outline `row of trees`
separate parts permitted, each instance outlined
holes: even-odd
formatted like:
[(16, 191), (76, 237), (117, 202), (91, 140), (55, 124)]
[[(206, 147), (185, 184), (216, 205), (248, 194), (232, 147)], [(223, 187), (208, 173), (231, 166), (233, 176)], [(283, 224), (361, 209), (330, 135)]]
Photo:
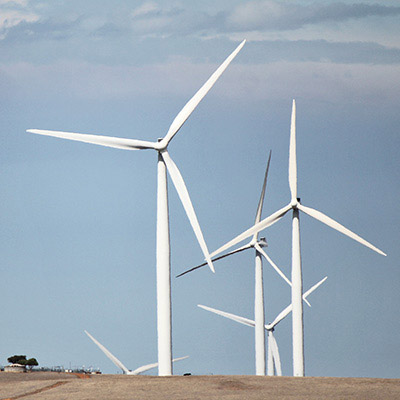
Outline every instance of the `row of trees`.
[(37, 360), (34, 358), (27, 359), (26, 355), (15, 355), (10, 357), (6, 360), (10, 363), (14, 364), (18, 364), (26, 366), (31, 369), (34, 367), (32, 366), (37, 366), (39, 365)]

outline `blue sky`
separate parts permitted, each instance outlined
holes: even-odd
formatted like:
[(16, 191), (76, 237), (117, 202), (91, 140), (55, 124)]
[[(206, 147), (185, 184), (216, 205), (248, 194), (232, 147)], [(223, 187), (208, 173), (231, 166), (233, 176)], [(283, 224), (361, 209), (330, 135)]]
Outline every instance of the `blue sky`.
[[(289, 201), (287, 174), (291, 100), (297, 101), (298, 163), (299, 194), (304, 204), (321, 210), (388, 253), (385, 258), (303, 215), (300, 222), (305, 290), (327, 274), (329, 280), (309, 297), (312, 309), (304, 308), (306, 374), (316, 376), (363, 376), (395, 378), (399, 376), (398, 316), (399, 292), (399, 218), (396, 204), (399, 197), (400, 3), (364, 1), (210, 1), (194, 2), (172, 1), (58, 1), (0, 0), (0, 59), (1, 217), (0, 232), (2, 316), (1, 364), (12, 354), (35, 356), (42, 365), (94, 365), (111, 374), (118, 371), (83, 334), (85, 328), (131, 368), (157, 360), (155, 293), (156, 155), (151, 152), (129, 152), (25, 134), (27, 128), (62, 130), (152, 140), (164, 136), (175, 115), (240, 41), (246, 37), (247, 44), (170, 144), (169, 150), (184, 177), (209, 249), (214, 250), (253, 223), (269, 149), (273, 151), (263, 216), (267, 216)], [(191, 355), (189, 360), (176, 364), (175, 373), (254, 374), (254, 336), (252, 330), (196, 308), (199, 303), (252, 318), (254, 291), (254, 256), (248, 252), (218, 263), (215, 276), (205, 269), (173, 281), (173, 356)], [(170, 184), (170, 214), (173, 276), (202, 261), (202, 254), (175, 191)], [(266, 231), (269, 256), (290, 275), (291, 222), (288, 216)], [(290, 293), (285, 283), (265, 263), (264, 267), (266, 318), (270, 322), (290, 301)], [(289, 316), (275, 331), (285, 375), (291, 375), (291, 321)]]

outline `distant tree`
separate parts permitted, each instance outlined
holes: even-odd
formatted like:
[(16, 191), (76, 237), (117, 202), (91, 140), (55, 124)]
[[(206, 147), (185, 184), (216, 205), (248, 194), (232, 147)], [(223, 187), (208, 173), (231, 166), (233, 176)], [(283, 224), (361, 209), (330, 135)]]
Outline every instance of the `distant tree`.
[(33, 366), (37, 366), (39, 365), (38, 362), (35, 358), (31, 358), (27, 360), (26, 361), (25, 365), (29, 367), (30, 371), (33, 367)]
[(8, 358), (7, 361), (13, 364), (18, 364), (25, 365), (26, 361), (26, 355), (15, 355)]
[(30, 369), (34, 368), (33, 367), (33, 366), (37, 366), (39, 365), (38, 361), (34, 358), (27, 359), (26, 356), (27, 355), (15, 355), (13, 356), (12, 356), (7, 359), (8, 361), (9, 362), (13, 364), (18, 364), (26, 366)]

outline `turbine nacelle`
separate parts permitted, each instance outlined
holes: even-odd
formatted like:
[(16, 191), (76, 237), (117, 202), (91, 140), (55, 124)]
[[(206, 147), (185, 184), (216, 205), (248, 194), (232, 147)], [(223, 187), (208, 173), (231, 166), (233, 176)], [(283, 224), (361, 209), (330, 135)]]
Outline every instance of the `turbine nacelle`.
[(290, 205), (292, 209), (297, 209), (299, 204), (300, 204), (301, 199), (299, 197), (295, 199), (292, 199)]
[(154, 149), (157, 151), (162, 152), (167, 149), (168, 143), (164, 143), (163, 140), (165, 138), (158, 138), (156, 143), (154, 143)]
[(258, 241), (257, 244), (258, 242), (258, 244), (261, 248), (268, 247), (268, 244), (265, 237), (261, 237)]

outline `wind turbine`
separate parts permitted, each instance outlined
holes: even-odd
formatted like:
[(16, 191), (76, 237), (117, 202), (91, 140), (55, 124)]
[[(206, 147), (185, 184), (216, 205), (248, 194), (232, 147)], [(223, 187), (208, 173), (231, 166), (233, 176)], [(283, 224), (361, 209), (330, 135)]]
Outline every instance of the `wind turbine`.
[(229, 56), (190, 100), (186, 104), (173, 121), (166, 135), (157, 142), (76, 133), (44, 130), (30, 129), (27, 132), (116, 148), (128, 150), (144, 150), (149, 149), (156, 150), (158, 154), (157, 218), (157, 247), (156, 251), (157, 277), (157, 319), (159, 376), (172, 375), (172, 349), (171, 326), (171, 293), (170, 260), (169, 220), (168, 205), (167, 180), (166, 172), (167, 168), (181, 201), (209, 267), (214, 273), (214, 268), (185, 184), (180, 172), (167, 150), (169, 143), (201, 101), (245, 44), (245, 39)]
[[(268, 375), (273, 376), (275, 371), (278, 376), (282, 376), (281, 365), (278, 346), (273, 333), (275, 328), (292, 310), (292, 306), (291, 304), (281, 311), (272, 323), (264, 325), (263, 327), (268, 333)], [(197, 306), (201, 308), (237, 322), (252, 327), (256, 327), (256, 321), (255, 321), (239, 316), (202, 305)], [(304, 302), (309, 295), (322, 284), (328, 277), (325, 277), (302, 295)]]
[(300, 200), (297, 196), (297, 172), (296, 149), (296, 111), (295, 100), (293, 100), (292, 107), (289, 155), (289, 184), (291, 195), (291, 199), (290, 203), (236, 237), (209, 255), (213, 257), (228, 249), (243, 240), (272, 225), (283, 217), (289, 210), (293, 210), (292, 221), (292, 271), (291, 280), (292, 284), (293, 326), (293, 372), (294, 376), (304, 376), (304, 352), (303, 329), (302, 286), (302, 278), (300, 240), (299, 210), (319, 221), (355, 240), (382, 255), (387, 256), (384, 252), (321, 212), (301, 204)]
[[(258, 232), (256, 232), (249, 243), (241, 247), (223, 255), (212, 259), (213, 262), (251, 248), (255, 249), (255, 303), (254, 311), (255, 325), (255, 351), (256, 375), (265, 375), (266, 370), (265, 347), (265, 329), (264, 331), (265, 317), (263, 281), (262, 255), (282, 278), (291, 286), (290, 281), (271, 259), (263, 248), (268, 247), (265, 238), (259, 238)], [(255, 225), (260, 222), (265, 195), (267, 180), (271, 157), (271, 150), (269, 155), (262, 188), (255, 219)], [(179, 277), (207, 265), (207, 261), (176, 276)]]
[[(86, 335), (91, 339), (116, 366), (122, 370), (124, 374), (129, 375), (138, 375), (149, 370), (157, 367), (158, 363), (149, 364), (139, 367), (134, 370), (130, 370), (118, 359), (105, 347), (92, 336), (89, 332), (85, 330)], [(171, 360), (174, 362), (189, 358), (189, 356), (185, 356), (175, 359)]]

